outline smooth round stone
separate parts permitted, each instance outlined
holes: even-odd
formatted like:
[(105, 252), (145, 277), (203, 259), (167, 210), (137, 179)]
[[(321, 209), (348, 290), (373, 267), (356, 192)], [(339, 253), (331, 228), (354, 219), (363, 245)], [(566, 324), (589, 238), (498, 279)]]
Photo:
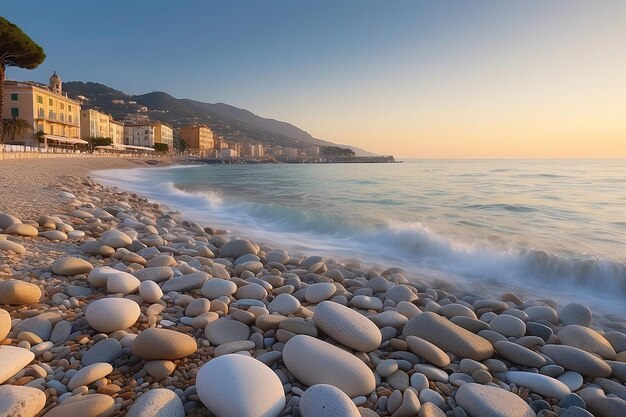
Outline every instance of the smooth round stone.
[(121, 298), (103, 298), (91, 302), (86, 308), (85, 317), (92, 328), (104, 333), (110, 333), (119, 330), (123, 330), (128, 328), (134, 324), (138, 319), (140, 314), (140, 308), (138, 304), (132, 300)]
[(80, 274), (86, 274), (90, 272), (93, 268), (92, 264), (82, 259), (74, 257), (67, 256), (55, 260), (52, 265), (51, 268), (54, 274), (64, 276), (70, 276)]
[(374, 310), (378, 311), (383, 309), (383, 303), (380, 299), (376, 297), (372, 297), (364, 295), (356, 295), (350, 301), (351, 305), (357, 308), (361, 309), (370, 310)]
[(380, 376), (385, 378), (391, 375), (398, 370), (398, 364), (396, 360), (391, 359), (387, 359), (381, 361), (376, 367), (376, 371)]
[(616, 352), (622, 352), (626, 351), (626, 334), (619, 332), (615, 331), (605, 332), (604, 337), (612, 346)]
[(42, 236), (52, 241), (58, 241), (62, 242), (67, 240), (68, 236), (63, 232), (58, 230), (50, 230), (40, 233), (39, 232), (39, 236)]
[(450, 357), (442, 350), (435, 345), (427, 341), (414, 336), (407, 336), (405, 339), (409, 349), (411, 351), (420, 357), (437, 366), (442, 367), (447, 367), (450, 363)]
[(439, 312), (442, 315), (449, 318), (460, 316), (469, 317), (467, 318), (477, 319), (477, 317), (473, 310), (466, 306), (465, 305), (453, 303), (454, 304), (448, 304), (440, 307)]
[(455, 397), (456, 402), (462, 407), (469, 417), (536, 417), (535, 413), (526, 402), (516, 395), (506, 390), (489, 386), (472, 383), (466, 383), (459, 387)]
[(539, 368), (546, 365), (546, 361), (543, 356), (519, 344), (507, 341), (496, 341), (494, 346), (499, 355), (508, 360), (514, 363), (533, 368)]
[(587, 352), (594, 353), (606, 359), (614, 360), (616, 356), (616, 352), (608, 341), (601, 335), (590, 328), (578, 325), (567, 325), (556, 334), (561, 344), (575, 347), (583, 350)]
[(107, 376), (113, 371), (113, 367), (108, 363), (97, 363), (81, 368), (70, 380), (67, 386), (71, 391), (81, 386), (86, 386), (98, 380)]
[(489, 323), (490, 329), (504, 335), (508, 337), (516, 337), (518, 338), (524, 336), (526, 330), (526, 326), (524, 322), (520, 319), (514, 316), (510, 315), (503, 314), (496, 317)]
[(299, 404), (300, 412), (303, 417), (334, 417), (338, 416), (347, 417), (362, 417), (352, 400), (341, 390), (331, 385), (325, 384), (317, 384), (308, 388), (301, 397)]
[(30, 350), (12, 346), (0, 346), (0, 385), (25, 367), (35, 358), (35, 354), (30, 351)]
[(519, 386), (523, 386), (540, 395), (551, 398), (561, 399), (571, 393), (570, 389), (565, 384), (558, 380), (545, 375), (535, 373), (518, 371), (508, 371), (504, 373), (508, 382), (513, 383)]
[(526, 325), (529, 335), (541, 337), (546, 343), (550, 338), (552, 336), (553, 332), (551, 328), (543, 324), (534, 322), (527, 322)]
[(282, 412), (286, 402), (282, 384), (275, 372), (258, 360), (244, 355), (231, 354), (214, 358), (200, 368), (196, 380), (196, 389), (201, 402), (217, 417), (276, 417)]
[(564, 410), (560, 415), (560, 417), (593, 417), (595, 416), (585, 409), (578, 406), (573, 406)]
[(583, 377), (579, 373), (572, 371), (567, 371), (557, 377), (557, 381), (558, 380), (566, 385), (572, 392), (576, 391), (582, 387), (583, 381)]
[(342, 390), (351, 398), (361, 395), (369, 395), (375, 388), (375, 380), (374, 375), (367, 365), (355, 356), (333, 345), (306, 335), (298, 335), (288, 340), (283, 349), (283, 361), (288, 370), (300, 381), (306, 385), (311, 386), (317, 384), (330, 384)]
[(574, 347), (563, 345), (546, 345), (542, 347), (542, 352), (553, 360), (557, 364), (568, 370), (576, 371), (584, 376), (593, 377), (608, 377), (612, 371), (610, 366), (604, 361), (592, 354)]
[(120, 272), (112, 274), (108, 277), (107, 284), (107, 292), (113, 294), (120, 293), (125, 295), (136, 292), (139, 287), (141, 283), (137, 278), (130, 274), (125, 272)]
[(593, 387), (587, 387), (582, 389), (577, 393), (585, 402), (587, 406), (587, 410), (591, 412), (594, 416), (605, 417), (623, 417), (626, 409), (626, 400), (616, 397), (607, 397), (601, 389)]
[(90, 417), (107, 417), (112, 416), (115, 412), (115, 403), (112, 397), (102, 394), (89, 394), (70, 397), (46, 413), (41, 417), (67, 417), (71, 416)]
[(172, 362), (168, 360), (153, 360), (151, 361), (147, 361), (144, 366), (144, 370), (157, 381), (161, 380), (172, 374), (176, 368), (176, 365)]
[(529, 317), (533, 321), (546, 320), (550, 322), (555, 325), (559, 323), (557, 312), (552, 308), (548, 306), (532, 306), (523, 310)]
[(295, 313), (301, 307), (300, 302), (296, 298), (289, 294), (285, 293), (277, 295), (268, 305), (268, 310), (273, 313), (276, 312), (285, 315)]
[(411, 302), (418, 299), (417, 295), (413, 292), (409, 286), (405, 285), (395, 285), (387, 290), (385, 293), (385, 299), (391, 300), (395, 302), (396, 304), (403, 301)]
[(493, 354), (493, 348), (490, 342), (483, 338), (471, 332), (432, 312), (425, 312), (410, 319), (403, 328), (403, 333), (404, 337), (412, 335), (428, 341), (446, 352), (450, 352), (461, 358), (470, 358), (478, 361), (490, 358)]
[(39, 302), (42, 294), (40, 289), (37, 285), (18, 280), (6, 280), (4, 281), (0, 281), (0, 305), (27, 305)]
[(21, 224), (13, 224), (8, 227), (3, 232), (7, 234), (17, 235), (25, 237), (34, 237), (38, 235), (38, 229), (28, 224), (19, 223)]
[(410, 382), (409, 377), (407, 373), (401, 370), (397, 370), (392, 374), (387, 377), (387, 382), (390, 388), (399, 390), (404, 391), (410, 386)]
[(205, 329), (205, 334), (207, 338), (212, 345), (217, 346), (226, 343), (238, 341), (248, 340), (250, 333), (249, 327), (244, 323), (234, 320), (226, 318), (221, 318), (219, 319), (208, 323)]
[(150, 267), (135, 271), (131, 273), (141, 281), (149, 281), (160, 282), (168, 280), (173, 277), (174, 271), (168, 266), (161, 267)]
[(411, 375), (410, 380), (410, 386), (414, 388), (418, 391), (421, 391), (428, 388), (429, 384), (428, 383), (428, 379), (424, 374), (417, 372), (416, 372)]
[(16, 254), (24, 254), (26, 250), (24, 246), (18, 243), (7, 240), (0, 240), (0, 251), (10, 251)]
[(197, 344), (194, 338), (186, 334), (172, 330), (157, 328), (149, 328), (142, 331), (134, 340), (132, 346), (132, 352), (140, 358), (148, 360), (164, 359), (171, 360), (182, 358), (193, 354), (197, 349)]
[(210, 300), (216, 299), (223, 296), (227, 297), (231, 295), (237, 291), (237, 286), (234, 282), (217, 278), (212, 278), (205, 282), (201, 289), (201, 292), (203, 296)]
[(334, 284), (330, 283), (316, 283), (306, 288), (305, 293), (305, 300), (310, 303), (319, 303), (332, 297), (335, 292), (336, 292), (337, 288)]
[(52, 329), (51, 321), (46, 317), (42, 315), (31, 317), (25, 319), (16, 325), (14, 329), (16, 333), (29, 332), (33, 333), (38, 336), (43, 340), (47, 341), (50, 337)]
[(264, 287), (257, 283), (250, 283), (238, 288), (236, 292), (236, 299), (249, 299), (262, 300), (266, 298), (268, 293)]
[(419, 394), (419, 399), (422, 404), (427, 403), (432, 403), (436, 405), (441, 408), (445, 406), (445, 401), (443, 397), (437, 392), (431, 389), (424, 389)]
[(222, 344), (215, 348), (214, 355), (215, 357), (244, 351), (249, 351), (255, 349), (256, 343), (250, 340), (244, 341), (239, 341)]
[(448, 374), (443, 370), (436, 367), (432, 365), (426, 364), (414, 364), (413, 369), (425, 375), (429, 380), (443, 382), (448, 382), (449, 378)]
[(163, 292), (161, 288), (156, 282), (152, 281), (144, 281), (140, 283), (138, 288), (139, 294), (144, 301), (148, 303), (155, 303), (160, 300), (163, 296)]
[(132, 244), (132, 240), (129, 236), (122, 232), (114, 229), (103, 232), (100, 239), (104, 245), (111, 247), (115, 249), (122, 248), (127, 248)]
[(0, 309), (0, 342), (6, 338), (9, 333), (11, 329), (11, 317), (9, 313), (5, 310), (4, 309)]
[(143, 393), (132, 405), (126, 414), (126, 417), (185, 417), (185, 411), (181, 400), (175, 392), (169, 389), (161, 388), (156, 388)]
[(356, 311), (337, 303), (329, 301), (324, 301), (316, 306), (313, 319), (317, 327), (329, 336), (340, 343), (357, 351), (368, 352), (375, 350), (380, 344), (382, 340), (382, 334), (378, 327), (369, 319)]
[(563, 408), (567, 408), (575, 406), (583, 408), (583, 409), (587, 407), (584, 401), (581, 397), (576, 394), (571, 394), (563, 398), (559, 401), (559, 407)]
[(185, 310), (185, 315), (189, 317), (195, 317), (200, 315), (206, 312), (210, 311), (211, 304), (209, 300), (205, 298), (196, 298), (192, 302), (188, 304)]
[(560, 321), (565, 325), (578, 325), (588, 327), (592, 324), (592, 313), (590, 309), (586, 306), (582, 304), (575, 303), (571, 303), (566, 305), (560, 310), (559, 315)]
[(122, 354), (122, 348), (121, 343), (117, 340), (112, 338), (108, 338), (99, 341), (96, 343), (84, 353), (80, 362), (85, 366), (101, 362), (112, 363)]
[(0, 229), (5, 229), (12, 225), (13, 224), (21, 224), (22, 222), (20, 219), (14, 216), (7, 213), (0, 213)]
[(13, 417), (34, 417), (45, 407), (46, 401), (46, 395), (42, 390), (25, 386), (4, 385), (0, 387), (0, 416)]
[(425, 403), (421, 405), (421, 406), (418, 413), (418, 417), (446, 417), (446, 414), (438, 407), (435, 404), (431, 403)]
[(165, 294), (171, 291), (179, 292), (183, 292), (201, 288), (203, 285), (210, 277), (208, 273), (201, 271), (175, 277), (168, 280), (162, 285), (162, 289)]
[(246, 254), (258, 254), (258, 248), (248, 240), (240, 239), (236, 239), (225, 243), (219, 249), (219, 255), (226, 258), (232, 258), (236, 259)]
[(87, 277), (87, 281), (94, 287), (98, 288), (102, 288), (107, 287), (107, 282), (109, 277), (114, 274), (120, 273), (121, 271), (112, 268), (108, 266), (102, 267), (96, 267), (92, 269)]

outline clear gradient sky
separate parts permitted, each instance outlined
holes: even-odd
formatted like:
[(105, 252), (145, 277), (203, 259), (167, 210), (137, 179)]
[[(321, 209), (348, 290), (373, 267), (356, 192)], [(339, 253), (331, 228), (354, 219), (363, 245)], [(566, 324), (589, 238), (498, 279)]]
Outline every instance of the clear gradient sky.
[(551, 0), (405, 1), (302, 1), (298, 0), (208, 1), (113, 0), (101, 2), (2, 0), (0, 14), (18, 25), (43, 47), (49, 57), (36, 71), (8, 69), (9, 79), (46, 81), (54, 69), (65, 79), (100, 82), (134, 95), (161, 89), (176, 97), (211, 102), (223, 102), (248, 109), (260, 115), (290, 122), (319, 138), (359, 146), (374, 152), (406, 157), (440, 158), (541, 157), (626, 157), (626, 1)]

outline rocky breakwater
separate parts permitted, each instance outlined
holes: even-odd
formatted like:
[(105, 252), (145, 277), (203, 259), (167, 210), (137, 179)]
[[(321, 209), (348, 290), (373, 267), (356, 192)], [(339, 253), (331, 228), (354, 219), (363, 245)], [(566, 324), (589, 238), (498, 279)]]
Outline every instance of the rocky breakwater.
[(0, 415), (43, 416), (113, 416), (322, 417), (326, 416), (459, 417), (577, 417), (594, 416), (622, 417), (626, 415), (626, 320), (612, 316), (596, 316), (580, 303), (559, 306), (549, 300), (523, 300), (511, 293), (496, 300), (472, 293), (455, 293), (418, 281), (408, 281), (400, 268), (371, 269), (355, 263), (344, 264), (319, 256), (301, 257), (204, 227), (141, 197), (99, 185), (88, 178), (67, 177), (63, 185), (57, 184), (60, 213), (44, 213), (35, 220), (0, 213)]

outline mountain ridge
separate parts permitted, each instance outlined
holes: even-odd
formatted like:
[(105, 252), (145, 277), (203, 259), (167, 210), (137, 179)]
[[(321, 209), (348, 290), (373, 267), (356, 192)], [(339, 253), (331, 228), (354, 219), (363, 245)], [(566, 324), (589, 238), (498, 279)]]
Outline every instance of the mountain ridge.
[(74, 97), (84, 96), (84, 107), (99, 109), (110, 114), (117, 120), (146, 116), (153, 120), (164, 122), (176, 127), (191, 124), (207, 124), (213, 131), (228, 140), (246, 143), (258, 142), (268, 146), (303, 147), (314, 145), (323, 146), (339, 146), (352, 149), (360, 156), (370, 156), (374, 154), (360, 148), (349, 145), (340, 144), (316, 138), (306, 131), (290, 123), (271, 118), (259, 116), (251, 111), (225, 103), (207, 103), (188, 98), (178, 99), (166, 92), (158, 91), (137, 95), (130, 95), (100, 83), (76, 81), (63, 82), (64, 91)]

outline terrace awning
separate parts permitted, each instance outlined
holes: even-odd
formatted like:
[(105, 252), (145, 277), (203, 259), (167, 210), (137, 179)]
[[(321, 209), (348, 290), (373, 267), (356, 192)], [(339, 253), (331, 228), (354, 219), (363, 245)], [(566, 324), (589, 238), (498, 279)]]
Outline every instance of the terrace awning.
[(51, 140), (63, 143), (76, 144), (88, 144), (88, 142), (84, 140), (75, 138), (71, 138), (60, 136), (47, 134), (45, 137), (47, 140)]

